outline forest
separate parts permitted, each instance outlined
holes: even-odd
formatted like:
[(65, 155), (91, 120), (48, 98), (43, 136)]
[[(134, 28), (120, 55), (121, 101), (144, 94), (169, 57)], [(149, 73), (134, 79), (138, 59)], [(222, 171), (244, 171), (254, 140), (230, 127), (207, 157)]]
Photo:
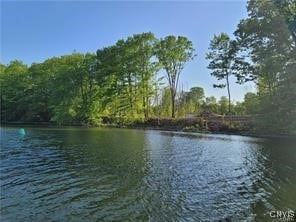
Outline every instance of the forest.
[[(205, 94), (203, 88), (198, 86), (192, 88), (188, 91), (184, 90), (180, 84), (180, 79), (184, 74), (183, 69), (187, 62), (198, 59), (198, 46), (194, 46), (187, 37), (170, 35), (159, 39), (151, 32), (135, 34), (125, 39), (118, 40), (114, 45), (108, 46), (86, 54), (76, 52), (69, 55), (50, 58), (41, 63), (35, 63), (28, 65), (18, 60), (12, 61), (8, 64), (0, 64), (1, 104), (1, 122), (50, 122), (61, 125), (85, 124), (90, 125), (100, 125), (105, 117), (113, 119), (119, 118), (130, 121), (139, 120), (144, 121), (151, 118), (183, 118), (192, 113), (196, 115), (206, 112), (224, 115), (251, 115), (258, 118), (257, 129), (275, 132), (279, 131), (296, 136), (296, 2), (292, 0), (280, 1), (274, 0), (270, 1), (248, 1), (248, 17), (240, 21), (236, 28), (233, 39), (226, 33), (219, 33), (211, 40), (206, 58), (212, 75), (217, 79), (217, 83), (212, 86), (227, 91), (227, 97), (223, 96), (219, 99)], [(229, 77), (236, 78), (236, 84), (243, 84), (249, 82), (256, 84), (256, 93), (250, 92), (245, 95), (244, 101), (234, 103), (231, 99), (231, 87)]]

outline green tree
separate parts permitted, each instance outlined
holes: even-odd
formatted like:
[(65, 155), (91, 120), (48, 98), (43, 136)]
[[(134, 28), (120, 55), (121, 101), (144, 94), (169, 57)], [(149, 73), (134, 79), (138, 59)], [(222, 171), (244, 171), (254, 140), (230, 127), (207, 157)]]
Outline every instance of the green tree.
[(229, 113), (229, 100), (226, 98), (228, 97), (222, 96), (218, 102), (219, 106), (219, 110), (220, 114), (224, 114), (222, 115)]
[(22, 120), (25, 116), (28, 105), (24, 100), (25, 96), (26, 84), (28, 83), (27, 78), (28, 68), (25, 64), (18, 60), (14, 60), (9, 63), (6, 67), (1, 64), (1, 74), (0, 78), (1, 88), (1, 121), (15, 121)]
[(236, 64), (234, 67), (239, 82), (243, 83), (249, 81), (254, 81), (257, 85), (258, 89), (260, 112), (264, 115), (265, 121), (262, 123), (265, 130), (275, 129), (288, 130), (296, 133), (296, 103), (294, 98), (296, 97), (296, 74), (295, 76), (296, 63), (295, 18), (296, 10), (295, 1), (291, 1), (287, 0), (281, 1), (276, 0), (266, 1), (253, 0), (248, 2), (248, 18), (241, 20), (235, 32), (239, 50), (237, 54)]
[(133, 56), (132, 60), (133, 62), (133, 66), (135, 69), (135, 76), (139, 90), (138, 90), (142, 98), (142, 106), (144, 117), (146, 120), (149, 116), (149, 111), (150, 99), (153, 95), (153, 78), (158, 69), (158, 63), (153, 60), (155, 53), (154, 47), (156, 42), (155, 36), (151, 32), (145, 33), (134, 35), (126, 40), (130, 43), (130, 48), (133, 52)]
[(171, 94), (171, 104), (172, 108), (171, 113), (172, 118), (175, 118), (175, 102), (177, 90), (179, 79), (180, 74), (184, 67), (185, 63), (193, 59), (194, 57), (194, 51), (193, 47), (192, 42), (185, 37), (179, 36), (178, 37), (174, 36), (168, 36), (159, 41), (156, 46), (156, 54), (159, 61), (162, 67), (166, 72)]
[(183, 114), (193, 113), (197, 113), (201, 111), (201, 108), (204, 97), (205, 97), (204, 90), (202, 87), (192, 87), (189, 92), (184, 91), (180, 92), (180, 99), (179, 103), (180, 109), (179, 113)]
[(97, 70), (96, 81), (100, 83), (102, 94), (100, 98), (101, 103), (104, 110), (102, 113), (106, 115), (116, 116), (122, 111), (120, 107), (127, 107), (129, 104), (120, 105), (120, 97), (123, 93), (124, 86), (121, 74), (121, 67), (119, 47), (114, 45), (112, 46), (106, 47), (102, 49), (97, 50)]
[(217, 113), (218, 111), (218, 105), (215, 97), (213, 96), (209, 96), (211, 97), (206, 97), (205, 100), (202, 105), (202, 109), (207, 112)]
[(156, 82), (154, 82), (154, 76), (158, 69), (158, 65), (154, 58), (155, 56), (154, 46), (156, 39), (152, 33), (141, 33), (129, 37), (125, 40), (120, 40), (113, 46), (102, 49), (97, 51), (98, 64), (98, 73), (106, 77), (102, 80), (105, 84), (105, 92), (109, 95), (109, 100), (105, 100), (109, 109), (113, 114), (132, 118), (136, 117), (140, 114), (143, 114), (144, 118), (148, 118), (149, 114), (150, 99), (153, 95)]
[(246, 114), (245, 107), (243, 102), (236, 102), (235, 106), (233, 107), (235, 115), (244, 115)]
[(172, 105), (171, 100), (170, 89), (169, 87), (165, 87), (162, 92), (161, 107), (161, 115), (166, 117), (170, 115)]
[(207, 54), (206, 58), (211, 61), (210, 62), (208, 66), (209, 69), (213, 70), (211, 74), (219, 80), (226, 80), (226, 84), (213, 84), (214, 88), (223, 88), (227, 87), (228, 97), (228, 111), (230, 114), (231, 110), (231, 100), (230, 89), (229, 78), (232, 73), (231, 74), (232, 68), (232, 66), (234, 62), (236, 51), (236, 44), (234, 40), (230, 40), (229, 36), (225, 33), (221, 33), (221, 34), (216, 36), (216, 34), (214, 37), (211, 41), (209, 49), (211, 51)]
[(189, 92), (189, 97), (192, 102), (193, 102), (194, 106), (194, 112), (198, 112), (200, 108), (201, 103), (205, 96), (204, 89), (201, 87), (192, 87)]
[(246, 114), (258, 114), (259, 110), (258, 111), (259, 107), (259, 100), (258, 96), (255, 93), (249, 92), (245, 94), (244, 99), (243, 106), (244, 104)]

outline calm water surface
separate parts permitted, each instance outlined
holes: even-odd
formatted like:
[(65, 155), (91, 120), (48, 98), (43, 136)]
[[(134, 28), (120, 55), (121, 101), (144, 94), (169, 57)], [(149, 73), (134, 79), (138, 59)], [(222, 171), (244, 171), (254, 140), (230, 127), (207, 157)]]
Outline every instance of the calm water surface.
[(206, 135), (153, 131), (113, 129), (90, 129), (68, 128), (61, 129), (47, 128), (25, 128), (25, 135), (17, 128), (1, 128), (1, 155), (0, 159), (1, 197), (1, 221), (161, 221), (217, 221), (221, 220), (234, 221), (270, 221), (268, 210), (296, 210), (296, 143), (277, 140), (269, 140), (238, 136), (220, 135)]

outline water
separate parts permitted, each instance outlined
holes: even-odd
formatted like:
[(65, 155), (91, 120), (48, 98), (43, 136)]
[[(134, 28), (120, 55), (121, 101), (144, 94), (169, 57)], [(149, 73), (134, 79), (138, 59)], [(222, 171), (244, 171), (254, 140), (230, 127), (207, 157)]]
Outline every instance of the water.
[(1, 221), (161, 221), (217, 221), (221, 220), (232, 221), (270, 221), (269, 210), (296, 210), (296, 143), (276, 140), (259, 139), (239, 136), (219, 135), (207, 135), (137, 130), (109, 129), (90, 129), (68, 128), (61, 129), (47, 128), (24, 128), (24, 133), (19, 133), (19, 128), (1, 128), (1, 175)]

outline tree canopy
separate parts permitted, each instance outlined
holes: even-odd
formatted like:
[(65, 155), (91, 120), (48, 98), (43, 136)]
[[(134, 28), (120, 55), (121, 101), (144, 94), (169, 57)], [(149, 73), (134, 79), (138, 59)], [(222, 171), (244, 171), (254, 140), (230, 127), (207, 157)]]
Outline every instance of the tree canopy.
[[(34, 63), (29, 66), (20, 61), (12, 61), (8, 64), (0, 64), (1, 104), (1, 122), (19, 121), (50, 122), (61, 124), (88, 124), (95, 125), (100, 124), (103, 118), (140, 119), (171, 117), (185, 117), (191, 113), (198, 115), (205, 111), (221, 114), (251, 115), (257, 118), (255, 130), (274, 131), (296, 133), (296, 18), (296, 2), (289, 0), (272, 0), (268, 1), (252, 0), (247, 4), (248, 16), (239, 22), (232, 38), (225, 32), (214, 36), (209, 45), (209, 51), (206, 56), (209, 62), (208, 66), (212, 75), (220, 82), (212, 86), (220, 88), (227, 88), (228, 98), (223, 96), (217, 100), (215, 97), (206, 95), (203, 88), (196, 86), (189, 89), (179, 89), (180, 77), (185, 65), (195, 57), (195, 50), (191, 41), (187, 37), (170, 35), (160, 39), (150, 32), (135, 34), (125, 39), (120, 39), (113, 45), (98, 49), (95, 53), (78, 53), (50, 58), (41, 63)], [(250, 92), (245, 95), (244, 101), (235, 103), (231, 101), (230, 84), (229, 77), (235, 78), (238, 85), (253, 81), (257, 88), (256, 92)], [(160, 70), (164, 70), (165, 75), (161, 77)]]
[(159, 41), (156, 46), (156, 54), (160, 64), (162, 68), (166, 71), (171, 95), (172, 112), (171, 113), (173, 119), (175, 116), (175, 102), (177, 90), (180, 74), (184, 67), (185, 63), (193, 59), (194, 57), (194, 49), (191, 41), (185, 37), (181, 36), (176, 37), (174, 36), (168, 36)]

